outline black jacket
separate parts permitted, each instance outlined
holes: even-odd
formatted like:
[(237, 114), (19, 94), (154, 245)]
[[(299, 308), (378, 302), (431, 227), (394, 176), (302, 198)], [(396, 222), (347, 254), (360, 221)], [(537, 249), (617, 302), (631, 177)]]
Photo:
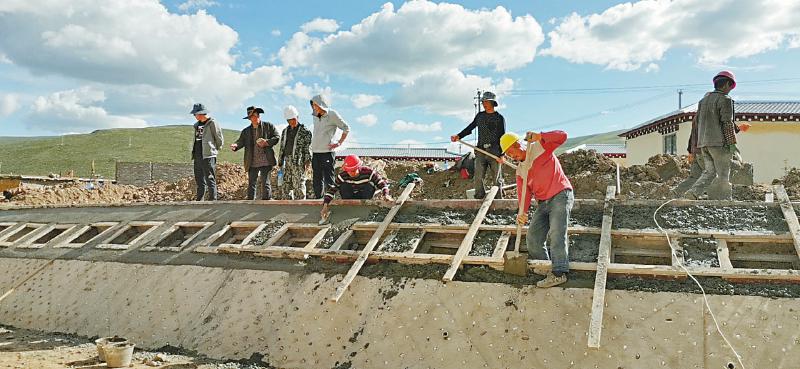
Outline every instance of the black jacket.
[[(273, 166), (276, 165), (274, 146), (278, 144), (279, 140), (278, 132), (273, 124), (261, 121), (260, 125), (262, 134), (261, 137), (254, 137), (255, 133), (252, 125), (249, 125), (241, 131), (239, 138), (235, 143), (237, 146), (236, 151), (243, 148), (245, 149), (244, 160), (244, 164), (245, 170), (249, 170), (252, 162), (254, 153), (256, 149), (261, 150), (266, 150), (268, 163)], [(256, 142), (258, 138), (263, 138), (267, 140), (267, 147), (261, 148), (256, 146)]]

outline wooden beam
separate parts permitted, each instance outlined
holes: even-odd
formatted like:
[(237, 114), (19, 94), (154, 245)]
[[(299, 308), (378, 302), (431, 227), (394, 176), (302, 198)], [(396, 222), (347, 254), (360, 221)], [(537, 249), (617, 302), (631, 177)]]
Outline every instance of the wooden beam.
[(404, 252), (407, 254), (414, 254), (419, 246), (422, 242), (425, 237), (426, 233), (427, 232), (423, 229), (420, 235), (420, 239), (415, 240), (408, 251)]
[(721, 268), (729, 269), (733, 269), (733, 266), (731, 262), (728, 245), (726, 240), (722, 239), (717, 239), (717, 253), (719, 264)]
[(409, 197), (415, 186), (415, 183), (409, 183), (396, 202), (366, 245), (364, 249), (360, 252), (359, 256), (342, 281), (336, 290), (334, 294), (330, 299), (331, 302), (338, 302), (353, 281), (370, 254), (377, 245), (388, 226), (394, 217)]
[(467, 232), (458, 249), (449, 268), (446, 272), (443, 278), (444, 282), (452, 281), (456, 273), (460, 267), (463, 260), (468, 254), (472, 248), (474, 239), (477, 234), (482, 223), (499, 189), (497, 186), (493, 186), (485, 197), (482, 204), (477, 213), (476, 216)]
[(785, 219), (789, 228), (790, 234), (792, 235), (794, 246), (799, 257), (800, 255), (800, 224), (796, 213), (783, 185), (774, 185), (774, 192), (778, 200)]
[(506, 250), (511, 236), (511, 232), (502, 232), (500, 238), (499, 238), (495, 249), (492, 254), (492, 258), (498, 258), (502, 259), (504, 254)]
[(614, 200), (616, 191), (615, 186), (608, 186), (605, 199), (601, 236), (600, 240), (596, 276), (592, 304), (592, 309), (589, 332), (588, 346), (594, 348), (599, 348), (601, 335), (605, 293), (608, 268), (610, 261), (611, 239), (611, 230), (613, 219)]

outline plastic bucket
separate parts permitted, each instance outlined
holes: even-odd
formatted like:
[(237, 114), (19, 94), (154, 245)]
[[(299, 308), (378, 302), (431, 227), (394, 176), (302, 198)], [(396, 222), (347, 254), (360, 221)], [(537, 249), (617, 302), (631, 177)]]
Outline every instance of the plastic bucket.
[(103, 337), (96, 340), (95, 341), (99, 359), (104, 362), (105, 360), (104, 346), (114, 343), (128, 343), (127, 339), (121, 337), (116, 336), (112, 337)]
[(112, 343), (106, 344), (103, 348), (104, 351), (106, 364), (108, 368), (116, 368), (129, 367), (132, 361), (133, 353), (135, 344), (127, 342), (125, 343)]

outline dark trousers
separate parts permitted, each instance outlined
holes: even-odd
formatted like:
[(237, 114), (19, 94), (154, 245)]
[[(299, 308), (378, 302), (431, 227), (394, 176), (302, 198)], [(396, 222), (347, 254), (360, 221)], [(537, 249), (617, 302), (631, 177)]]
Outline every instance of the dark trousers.
[(255, 199), (255, 196), (259, 175), (260, 174), (262, 181), (262, 187), (260, 193), (262, 200), (270, 200), (272, 197), (272, 193), (270, 176), (273, 166), (264, 166), (255, 168), (251, 167), (248, 171), (248, 182), (247, 199), (251, 200)]
[[(503, 180), (502, 176), (498, 176), (498, 172), (500, 168), (500, 164), (494, 159), (480, 152), (476, 152), (475, 155), (473, 185), (475, 190), (474, 199), (483, 199), (486, 194), (485, 178), (488, 168), (488, 174), (495, 179), (492, 183), (496, 183), (501, 189), (503, 185)], [(498, 195), (502, 192), (501, 190)]]
[(369, 183), (359, 184), (361, 185), (355, 185), (347, 183), (343, 183), (340, 188), (341, 199), (372, 199), (374, 195), (375, 191), (375, 187)]
[(207, 190), (209, 195), (207, 200), (212, 201), (217, 200), (218, 196), (215, 174), (216, 157), (210, 158), (194, 158), (194, 172), (197, 189), (196, 201), (203, 201)]
[(312, 160), (312, 172), (313, 170), (312, 182), (315, 198), (318, 199), (322, 198), (324, 189), (334, 185), (334, 165), (335, 159), (333, 151), (328, 153), (313, 153)]

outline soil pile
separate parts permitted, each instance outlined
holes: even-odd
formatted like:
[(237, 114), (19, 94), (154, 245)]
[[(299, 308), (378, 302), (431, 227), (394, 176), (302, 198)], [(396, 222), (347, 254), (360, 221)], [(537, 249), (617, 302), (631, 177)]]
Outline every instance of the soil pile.
[(782, 184), (786, 189), (787, 193), (792, 200), (800, 200), (800, 169), (796, 168), (791, 168), (788, 172), (783, 178), (774, 180), (772, 184)]

